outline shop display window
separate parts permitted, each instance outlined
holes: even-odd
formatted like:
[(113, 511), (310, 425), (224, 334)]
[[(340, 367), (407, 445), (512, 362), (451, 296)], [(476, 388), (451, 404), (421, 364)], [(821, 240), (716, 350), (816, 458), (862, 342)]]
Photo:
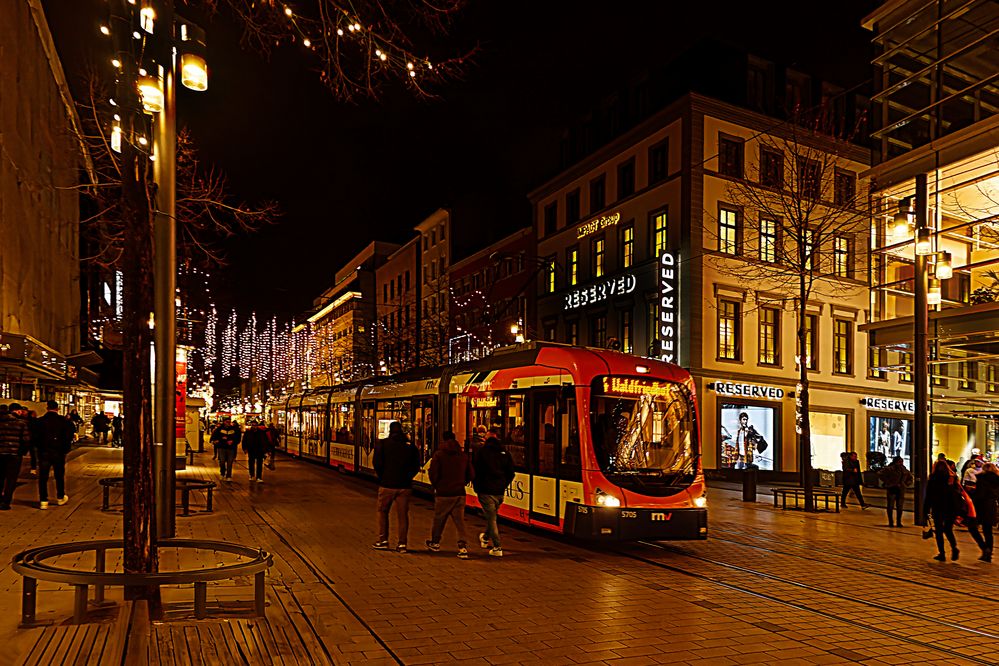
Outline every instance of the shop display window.
[(955, 461), (959, 465), (970, 458), (971, 450), (974, 446), (974, 436), (969, 426), (965, 424), (934, 422), (932, 426), (933, 437), (932, 456), (933, 461), (941, 453), (945, 454), (947, 459)]
[(832, 413), (812, 411), (809, 416), (811, 437), (812, 463), (812, 469), (837, 470), (841, 468), (841, 461), (840, 454), (848, 450), (848, 415), (839, 413)]
[(719, 412), (719, 422), (720, 464), (721, 468), (744, 469), (753, 464), (761, 470), (773, 470), (776, 452), (779, 448), (777, 433), (779, 421), (777, 416), (778, 412), (775, 407), (737, 403), (720, 403)]
[(884, 454), (888, 463), (896, 456), (902, 456), (905, 466), (911, 468), (912, 436), (913, 420), (886, 416), (868, 416), (868, 450), (880, 452)]

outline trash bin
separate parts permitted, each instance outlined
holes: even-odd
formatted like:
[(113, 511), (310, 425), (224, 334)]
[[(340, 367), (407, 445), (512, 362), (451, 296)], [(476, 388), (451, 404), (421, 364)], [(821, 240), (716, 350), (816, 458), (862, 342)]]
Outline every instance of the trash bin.
[(748, 502), (756, 502), (758, 473), (758, 468), (755, 466), (751, 466), (743, 470), (743, 501)]

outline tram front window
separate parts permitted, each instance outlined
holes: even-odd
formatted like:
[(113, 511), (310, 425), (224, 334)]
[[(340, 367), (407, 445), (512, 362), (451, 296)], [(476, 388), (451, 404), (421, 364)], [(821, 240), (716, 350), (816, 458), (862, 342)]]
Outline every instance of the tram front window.
[(604, 377), (594, 382), (591, 405), (592, 438), (598, 463), (608, 479), (626, 489), (647, 494), (668, 494), (693, 482), (697, 457), (696, 429), (691, 394), (682, 385), (659, 380)]

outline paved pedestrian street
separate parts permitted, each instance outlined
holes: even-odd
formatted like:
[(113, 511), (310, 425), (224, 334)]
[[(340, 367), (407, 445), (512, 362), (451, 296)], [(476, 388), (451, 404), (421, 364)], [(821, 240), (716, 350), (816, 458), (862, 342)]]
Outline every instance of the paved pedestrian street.
[[(505, 557), (491, 559), (476, 547), (467, 562), (455, 558), (454, 534), (449, 527), (440, 553), (425, 551), (432, 514), (430, 501), (417, 498), (412, 505), (408, 554), (372, 550), (375, 485), (327, 469), (281, 457), (260, 486), (248, 482), (244, 460), (238, 461), (233, 483), (216, 490), (214, 512), (177, 517), (178, 536), (228, 540), (269, 550), (275, 557), (267, 581), (267, 619), (240, 617), (238, 601), (252, 599), (252, 579), (209, 584), (208, 599), (234, 612), (227, 618), (193, 619), (191, 588), (165, 588), (166, 619), (153, 622), (145, 660), (151, 663), (331, 663), (420, 664), (452, 662), (486, 664), (545, 663), (669, 664), (999, 663), (999, 598), (993, 566), (976, 561), (978, 553), (966, 532), (960, 532), (961, 561), (934, 563), (934, 543), (922, 540), (920, 528), (889, 529), (881, 509), (812, 515), (775, 510), (762, 495), (757, 506), (743, 504), (735, 491), (715, 489), (710, 493), (709, 541), (592, 546), (502, 524)], [(120, 536), (121, 512), (101, 510), (100, 478), (120, 475), (120, 451), (87, 447), (68, 464), (69, 504), (39, 512), (32, 478), (24, 474), (11, 511), (0, 513), (3, 547), (0, 581), (0, 663), (35, 663), (43, 648), (57, 654), (55, 628), (68, 626), (72, 613), (73, 587), (39, 583), (38, 628), (18, 629), (21, 582), (8, 563), (15, 552), (33, 545)], [(163, 566), (216, 566), (213, 556), (162, 552)], [(202, 454), (184, 476), (217, 479), (210, 454)], [(72, 629), (92, 641), (113, 614), (95, 609), (90, 628)], [(108, 569), (121, 564), (116, 552), (109, 555)], [(478, 531), (483, 521), (470, 515), (470, 529)], [(91, 567), (92, 556), (80, 556), (79, 566)], [(111, 589), (107, 596), (120, 600), (121, 590)]]

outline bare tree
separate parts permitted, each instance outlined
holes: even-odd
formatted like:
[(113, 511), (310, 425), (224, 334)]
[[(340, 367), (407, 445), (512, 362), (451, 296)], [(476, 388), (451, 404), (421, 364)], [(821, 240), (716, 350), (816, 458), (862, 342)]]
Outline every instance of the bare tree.
[(744, 243), (737, 228), (713, 217), (705, 222), (710, 235), (716, 239), (718, 252), (707, 255), (719, 271), (754, 287), (757, 305), (791, 306), (795, 314), (795, 327), (797, 379), (795, 424), (798, 437), (799, 467), (808, 511), (813, 506), (812, 492), (809, 372), (813, 360), (807, 314), (809, 302), (817, 296), (828, 300), (860, 294), (865, 288), (868, 245), (866, 237), (870, 218), (867, 188), (859, 185), (851, 168), (858, 149), (846, 139), (834, 137), (820, 115), (817, 121), (795, 113), (794, 120), (753, 138), (759, 149), (758, 158), (752, 160), (744, 178), (732, 179), (727, 189), (728, 202), (743, 215), (743, 229), (752, 229), (755, 243)]
[(438, 44), (449, 32), (455, 19), (466, 5), (467, 0), (367, 0), (361, 4), (338, 0), (308, 0), (292, 6), (276, 0), (187, 0), (187, 4), (212, 11), (222, 11), (231, 14), (243, 29), (242, 40), (244, 46), (267, 55), (277, 46), (292, 43), (302, 46), (310, 52), (323, 83), (337, 99), (350, 100), (360, 97), (378, 98), (385, 81), (401, 81), (419, 96), (429, 96), (432, 85), (462, 78), (477, 52), (477, 46), (468, 47), (458, 54), (435, 57), (416, 44), (421, 43)]

